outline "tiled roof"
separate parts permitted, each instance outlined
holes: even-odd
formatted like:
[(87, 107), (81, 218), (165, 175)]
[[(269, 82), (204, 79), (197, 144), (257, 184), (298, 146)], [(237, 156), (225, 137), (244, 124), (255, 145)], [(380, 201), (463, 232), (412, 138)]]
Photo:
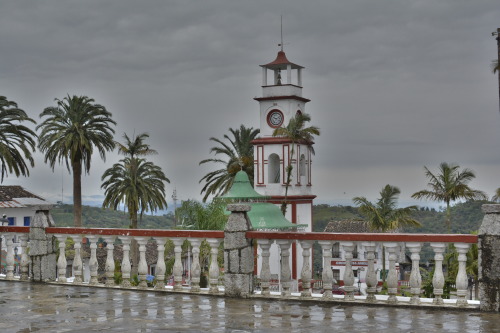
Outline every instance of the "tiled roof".
[(26, 190), (20, 186), (0, 186), (0, 208), (17, 208), (30, 206), (35, 205), (46, 205), (51, 204), (41, 197), (34, 194)]
[[(368, 222), (363, 220), (331, 220), (328, 224), (323, 232), (342, 233), (383, 233), (383, 232), (371, 229)], [(391, 233), (396, 232), (400, 232), (401, 230), (397, 229), (393, 231), (388, 231)]]

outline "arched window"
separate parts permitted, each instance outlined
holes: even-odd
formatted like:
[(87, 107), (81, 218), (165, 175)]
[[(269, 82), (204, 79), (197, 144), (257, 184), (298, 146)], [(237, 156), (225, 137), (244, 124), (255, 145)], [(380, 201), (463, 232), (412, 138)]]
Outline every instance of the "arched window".
[(268, 183), (279, 183), (280, 181), (280, 159), (278, 155), (276, 154), (270, 154), (268, 158)]
[(305, 177), (306, 175), (306, 159), (304, 154), (302, 154), (300, 158), (299, 167), (299, 174), (301, 177)]

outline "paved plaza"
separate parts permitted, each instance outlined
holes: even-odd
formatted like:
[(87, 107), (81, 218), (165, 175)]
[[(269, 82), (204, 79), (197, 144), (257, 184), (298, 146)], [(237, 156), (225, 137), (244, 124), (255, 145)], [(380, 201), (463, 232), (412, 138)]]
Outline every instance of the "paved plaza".
[(306, 302), (266, 301), (258, 299), (240, 299), (182, 294), (99, 288), (80, 287), (0, 281), (0, 333), (47, 332), (309, 332), (372, 332), (500, 332), (500, 314), (458, 311), (427, 310), (389, 307), (345, 306), (333, 303), (310, 303)]

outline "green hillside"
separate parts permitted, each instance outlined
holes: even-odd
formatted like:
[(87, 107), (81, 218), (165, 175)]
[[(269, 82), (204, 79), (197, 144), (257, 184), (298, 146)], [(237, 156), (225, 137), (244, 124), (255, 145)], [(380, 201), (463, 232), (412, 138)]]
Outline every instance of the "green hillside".
[[(451, 208), (452, 229), (452, 233), (466, 234), (478, 230), (482, 221), (484, 215), (481, 210), (481, 206), (489, 202), (483, 201), (467, 201), (469, 202), (459, 203)], [(313, 231), (320, 232), (324, 230), (329, 221), (334, 220), (357, 219), (363, 219), (363, 217), (359, 212), (357, 207), (345, 206), (331, 206), (323, 204), (313, 206)], [(445, 222), (445, 212), (438, 211), (423, 207), (420, 210), (414, 213), (413, 217), (421, 223), (423, 227), (417, 228), (409, 228), (403, 231), (414, 233), (447, 233)]]
[[(83, 226), (90, 228), (129, 228), (129, 220), (128, 213), (121, 211), (115, 211), (108, 209), (98, 208), (100, 207), (82, 206), (82, 217)], [(174, 225), (174, 221), (172, 213), (161, 216), (144, 215), (141, 222), (139, 220), (139, 228), (144, 229), (171, 229)], [(73, 226), (73, 205), (59, 205), (50, 211), (57, 226), (65, 227), (68, 226)]]
[[(488, 202), (482, 201), (471, 201), (463, 203), (459, 203), (451, 208), (452, 224), (452, 232), (466, 234), (478, 230), (484, 215), (481, 210), (481, 206)], [(83, 206), (83, 227), (128, 228), (129, 224), (128, 214), (125, 212), (88, 206)], [(324, 204), (313, 206), (313, 231), (322, 232), (330, 220), (358, 219), (363, 219), (363, 217), (359, 212), (357, 207), (347, 206), (331, 206)], [(421, 233), (446, 233), (445, 218), (445, 213), (432, 209), (422, 208), (412, 216), (424, 225), (420, 228), (409, 228), (404, 232)], [(139, 224), (139, 228), (150, 229), (168, 229), (174, 226), (173, 213), (166, 214), (168, 215), (158, 216), (144, 215), (142, 220)], [(73, 205), (59, 205), (51, 211), (57, 226), (73, 226)]]

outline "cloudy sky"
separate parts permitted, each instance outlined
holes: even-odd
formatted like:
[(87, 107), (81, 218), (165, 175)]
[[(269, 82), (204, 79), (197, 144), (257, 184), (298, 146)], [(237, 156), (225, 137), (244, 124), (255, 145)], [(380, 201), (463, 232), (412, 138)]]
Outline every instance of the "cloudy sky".
[[(291, 61), (304, 66), (303, 96), (312, 100), (306, 110), (323, 133), (316, 140), (316, 155), (313, 162), (313, 184), (318, 203), (350, 204), (353, 196), (364, 196), (373, 201), (386, 183), (401, 188), (401, 204), (411, 204), (411, 194), (426, 187), (423, 165), (435, 171), (441, 161), (453, 162), (474, 170), (478, 176), (471, 185), (490, 194), (500, 186), (500, 120), (497, 79), (488, 67), (497, 54), (497, 44), (491, 34), (500, 24), (500, 7), (497, 0), (438, 0), (266, 1), (211, 0), (152, 1), (0, 0), (0, 94), (15, 102), (37, 121), (44, 107), (55, 105), (54, 99), (72, 95), (87, 95), (106, 107), (117, 121), (116, 140), (124, 134), (149, 132), (151, 146), (160, 153), (152, 159), (165, 170), (171, 181), (167, 191), (169, 201), (175, 186), (179, 199), (201, 199), (199, 179), (214, 167), (198, 165), (199, 161), (209, 157), (210, 137), (222, 137), (230, 127), (258, 126), (259, 105), (253, 98), (261, 95), (261, 65), (275, 59), (280, 38), (280, 18), (282, 14), (286, 54)], [(3, 185), (19, 184), (53, 201), (70, 201), (72, 192), (71, 175), (60, 166), (53, 171), (43, 161), (43, 155), (36, 153), (36, 165), (29, 178), (9, 176)], [(83, 181), (84, 202), (98, 204), (102, 199), (101, 174), (120, 157), (113, 151), (103, 163), (95, 155), (90, 173)]]

